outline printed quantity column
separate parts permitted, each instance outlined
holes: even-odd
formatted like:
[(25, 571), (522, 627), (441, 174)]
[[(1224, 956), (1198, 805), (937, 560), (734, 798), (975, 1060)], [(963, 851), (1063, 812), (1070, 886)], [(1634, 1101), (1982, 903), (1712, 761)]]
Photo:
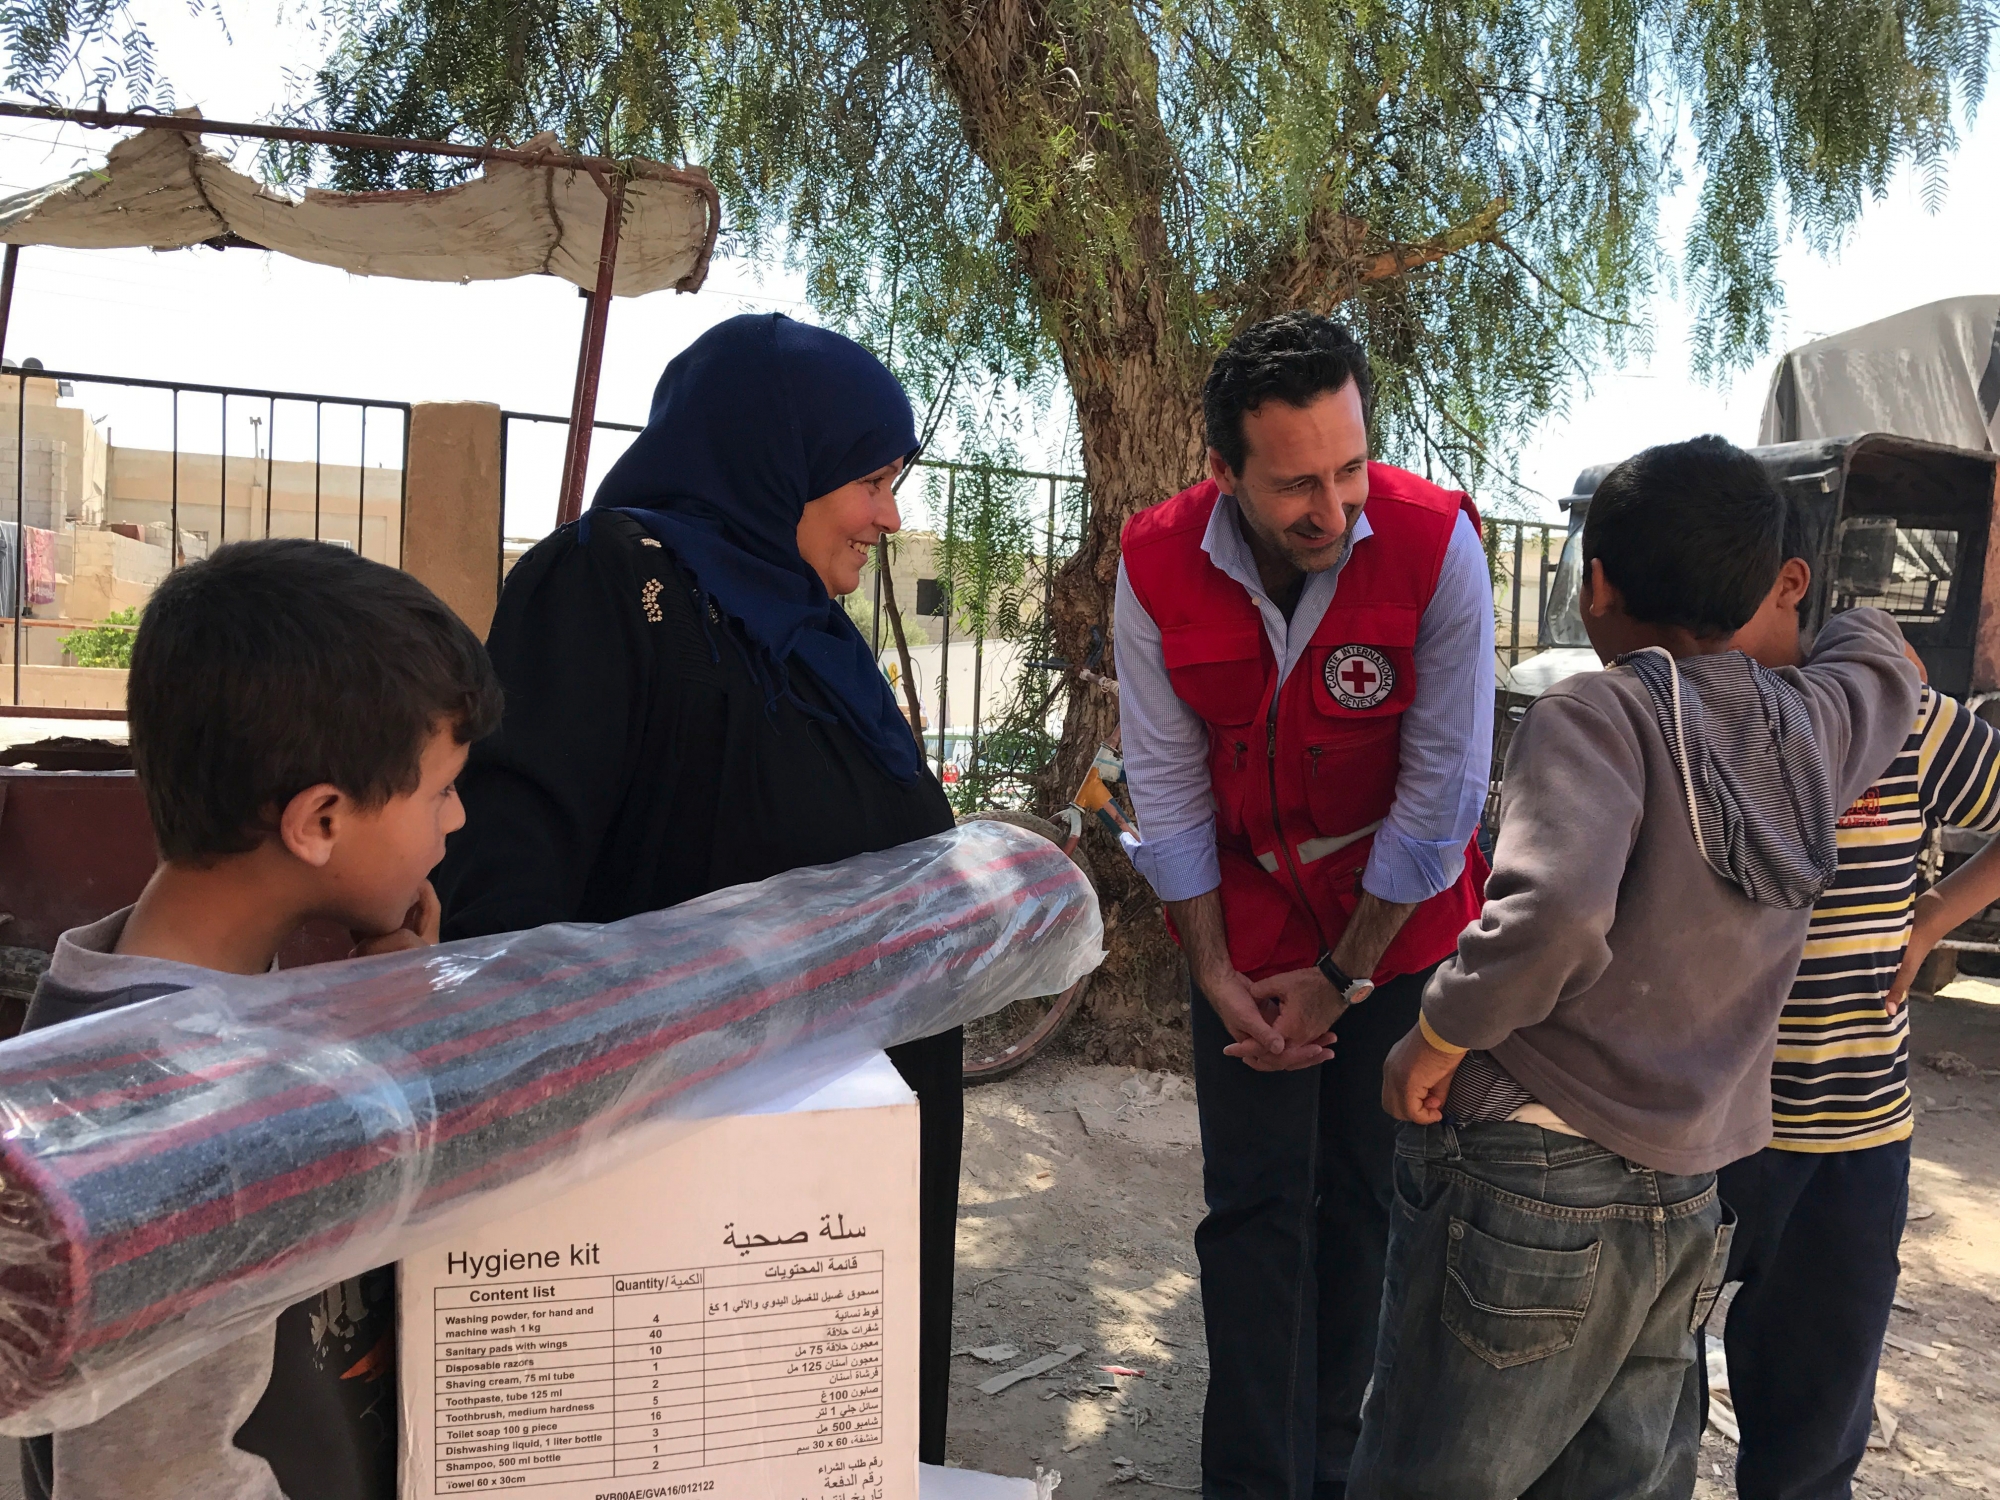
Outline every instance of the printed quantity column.
[(775, 1456), (829, 1452), (880, 1444), (882, 1417), (882, 1251), (859, 1251), (796, 1261), (710, 1267), (707, 1273), (704, 1370), (706, 1460), (711, 1464)]
[(615, 1457), (617, 1477), (634, 1476), (700, 1467), (703, 1460), (703, 1372), (704, 1272), (696, 1269), (620, 1275), (614, 1278), (617, 1363), (615, 1369), (617, 1414)]
[(437, 1488), (440, 1494), (612, 1477), (614, 1327), (611, 1277), (593, 1277), (438, 1288), (434, 1300), (437, 1396), (435, 1442)]

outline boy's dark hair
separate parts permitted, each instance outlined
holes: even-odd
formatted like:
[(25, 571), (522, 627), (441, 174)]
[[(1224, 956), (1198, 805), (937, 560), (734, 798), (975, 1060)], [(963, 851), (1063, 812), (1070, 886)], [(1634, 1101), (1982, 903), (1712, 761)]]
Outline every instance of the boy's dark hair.
[(1731, 634), (1750, 619), (1769, 592), (1784, 558), (1786, 504), (1755, 457), (1713, 435), (1650, 448), (1614, 467), (1591, 495), (1580, 550), (1584, 564), (1601, 558), (1607, 579), (1620, 590), (1630, 617), (1647, 624), (1685, 628), (1701, 640)]
[(1365, 419), (1372, 419), (1372, 379), (1365, 351), (1347, 326), (1318, 313), (1296, 310), (1267, 319), (1239, 333), (1217, 357), (1205, 382), (1203, 404), (1207, 444), (1218, 452), (1232, 471), (1241, 473), (1248, 452), (1243, 427), (1243, 415), (1274, 399), (1302, 409), (1321, 395), (1337, 391), (1352, 381), (1357, 387)]
[(131, 748), (162, 858), (197, 864), (255, 848), (275, 827), (275, 816), (300, 790), (325, 781), (371, 808), (418, 786), (423, 749), (441, 720), (462, 744), (484, 736), (499, 722), (500, 689), (481, 642), (449, 608), (413, 576), (328, 544), (302, 539), (268, 539), (230, 544), (169, 574), (146, 606), (135, 641), (127, 690)]

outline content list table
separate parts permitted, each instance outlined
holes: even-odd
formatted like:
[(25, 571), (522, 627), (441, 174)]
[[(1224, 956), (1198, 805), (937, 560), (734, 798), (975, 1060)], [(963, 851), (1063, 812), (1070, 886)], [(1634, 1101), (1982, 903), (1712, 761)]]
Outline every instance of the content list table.
[(883, 1252), (878, 1250), (706, 1266), (449, 1286), (435, 1288), (435, 1476), (438, 1493), (473, 1492), (576, 1481), (658, 1475), (776, 1456), (835, 1454), (882, 1443)]

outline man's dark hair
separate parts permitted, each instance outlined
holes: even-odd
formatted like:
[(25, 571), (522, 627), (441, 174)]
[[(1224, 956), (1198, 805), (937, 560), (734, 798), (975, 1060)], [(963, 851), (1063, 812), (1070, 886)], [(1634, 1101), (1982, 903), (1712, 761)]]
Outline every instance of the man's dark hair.
[(1585, 564), (1601, 558), (1607, 579), (1621, 591), (1630, 617), (1648, 624), (1684, 628), (1703, 640), (1733, 633), (1750, 619), (1769, 592), (1784, 558), (1787, 507), (1760, 463), (1748, 453), (1713, 435), (1647, 449), (1613, 468), (1591, 496), (1580, 551)]
[(492, 732), (502, 703), (497, 680), (478, 637), (434, 594), (412, 575), (324, 543), (295, 538), (236, 542), (172, 572), (143, 611), (126, 690), (133, 757), (163, 859), (197, 864), (253, 849), (275, 828), (275, 817), (297, 792), (325, 781), (372, 808), (417, 787), (423, 750), (441, 723), (463, 744)]
[(1323, 394), (1338, 391), (1351, 381), (1356, 385), (1365, 418), (1372, 418), (1372, 379), (1365, 351), (1347, 326), (1318, 313), (1293, 311), (1267, 319), (1238, 334), (1214, 361), (1204, 388), (1203, 405), (1207, 441), (1234, 472), (1241, 473), (1248, 452), (1243, 430), (1243, 415), (1274, 399), (1301, 409)]

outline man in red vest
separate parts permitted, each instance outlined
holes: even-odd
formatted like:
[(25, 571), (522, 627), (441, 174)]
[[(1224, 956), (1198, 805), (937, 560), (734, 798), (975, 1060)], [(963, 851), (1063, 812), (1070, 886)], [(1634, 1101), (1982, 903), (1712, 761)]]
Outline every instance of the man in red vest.
[(1320, 315), (1292, 312), (1246, 330), (1216, 360), (1203, 396), (1211, 478), (1134, 517), (1124, 531), (1115, 628), (1124, 754), (1140, 830), (1132, 857), (1163, 900), (1193, 975), (1192, 1025), (1208, 1213), (1196, 1234), (1211, 1368), (1203, 1437), (1203, 1495), (1265, 1500), (1335, 1500), (1342, 1495), (1373, 1359), (1391, 1202), (1394, 1123), (1380, 1108), (1382, 1060), (1416, 1021), (1424, 981), (1479, 910), (1485, 865), (1472, 839), (1487, 790), (1494, 688), (1492, 592), (1475, 513), (1468, 498), (1368, 458), (1371, 379), (1364, 351), (1346, 328)]

